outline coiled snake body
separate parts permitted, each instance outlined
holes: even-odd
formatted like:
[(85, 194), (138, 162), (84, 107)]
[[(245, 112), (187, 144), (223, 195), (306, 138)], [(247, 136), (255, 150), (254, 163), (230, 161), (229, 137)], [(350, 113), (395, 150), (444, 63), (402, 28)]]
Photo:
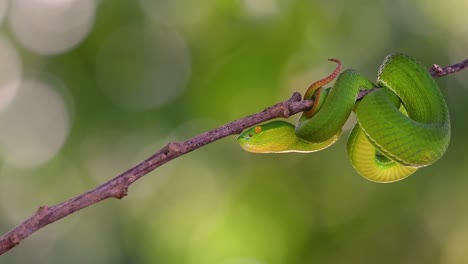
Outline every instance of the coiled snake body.
[[(341, 64), (338, 60), (330, 59), (338, 63), (336, 70), (329, 76), (311, 85), (305, 94), (303, 99), (314, 99), (314, 107), (303, 113), (296, 126), (284, 121), (275, 121), (250, 128), (242, 133), (238, 138), (239, 145), (247, 151), (257, 153), (314, 152), (325, 148), (336, 142), (340, 135), (342, 127), (352, 111), (356, 114), (357, 122), (349, 137), (347, 147), (351, 163), (358, 173), (369, 180), (377, 182), (393, 182), (403, 179), (415, 172), (418, 168), (427, 166), (435, 162), (445, 153), (450, 141), (450, 121), (448, 109), (442, 94), (434, 80), (425, 67), (410, 56), (398, 53), (388, 55), (384, 60), (379, 70), (376, 84), (351, 69), (346, 70), (340, 74)], [(360, 90), (374, 88), (381, 87), (367, 95), (358, 102), (356, 98)], [(321, 87), (338, 76), (333, 88), (326, 89)]]

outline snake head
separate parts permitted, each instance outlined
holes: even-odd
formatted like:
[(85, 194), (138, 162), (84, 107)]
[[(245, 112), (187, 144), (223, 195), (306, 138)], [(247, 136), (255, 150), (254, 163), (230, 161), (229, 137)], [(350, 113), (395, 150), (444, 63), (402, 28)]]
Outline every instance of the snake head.
[(255, 126), (246, 130), (238, 136), (237, 140), (242, 148), (248, 152), (261, 153), (274, 153), (287, 150), (288, 148), (296, 139), (294, 132), (295, 126), (287, 122), (278, 120)]

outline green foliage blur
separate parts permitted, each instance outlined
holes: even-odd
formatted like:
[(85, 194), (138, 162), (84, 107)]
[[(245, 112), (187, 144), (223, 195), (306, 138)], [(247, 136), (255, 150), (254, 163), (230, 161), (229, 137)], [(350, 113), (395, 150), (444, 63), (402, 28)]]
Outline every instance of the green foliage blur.
[[(395, 51), (411, 54), (429, 67), (434, 63), (444, 66), (467, 59), (468, 28), (463, 18), (468, 3), (450, 0), (443, 3), (434, 0), (398, 1), (212, 0), (189, 1), (185, 0), (103, 0), (96, 2), (92, 25), (83, 40), (63, 52), (45, 54), (26, 47), (7, 19), (2, 25), (2, 33), (19, 52), (24, 75), (47, 75), (61, 84), (60, 97), (64, 101), (68, 122), (65, 139), (55, 155), (41, 165), (22, 167), (5, 161), (0, 164), (0, 230), (4, 233), (26, 219), (41, 205), (52, 205), (88, 190), (114, 177), (158, 150), (171, 140), (179, 141), (263, 109), (290, 96), (294, 90), (303, 93), (309, 84), (330, 72), (335, 66), (328, 58), (340, 58), (345, 68), (355, 68), (373, 80), (384, 57)], [(468, 157), (468, 141), (464, 136), (468, 128), (468, 70), (436, 80), (446, 96), (451, 113), (452, 129), (451, 144), (445, 156), (432, 166), (420, 170), (408, 179), (392, 184), (377, 184), (365, 180), (353, 170), (346, 153), (346, 141), (351, 122), (339, 142), (326, 150), (311, 154), (276, 154), (266, 155), (246, 153), (237, 145), (235, 137), (224, 139), (170, 162), (132, 185), (126, 199), (104, 201), (59, 221), (32, 235), (11, 251), (0, 257), (0, 263), (113, 263), (218, 264), (351, 263), (468, 263)], [(33, 122), (26, 122), (23, 129), (33, 129)], [(9, 157), (11, 152), (2, 151), (3, 158)]]

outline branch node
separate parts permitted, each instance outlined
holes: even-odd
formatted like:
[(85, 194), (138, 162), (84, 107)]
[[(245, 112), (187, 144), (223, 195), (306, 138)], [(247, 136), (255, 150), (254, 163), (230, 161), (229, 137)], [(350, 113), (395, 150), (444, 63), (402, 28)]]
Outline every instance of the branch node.
[(301, 101), (302, 97), (302, 95), (298, 92), (293, 92), (292, 96), (291, 97), (288, 101), (294, 102), (299, 101)]
[(118, 190), (114, 195), (114, 197), (118, 199), (123, 199), (126, 195), (127, 197), (128, 191), (128, 185), (126, 183), (122, 183), (124, 184), (121, 184), (119, 189)]
[(130, 184), (128, 179), (121, 179), (118, 184), (114, 189), (112, 196), (117, 199), (123, 199), (128, 193), (128, 189)]
[(289, 118), (291, 114), (290, 114), (291, 112), (290, 105), (286, 103), (287, 104), (283, 104), (280, 106), (280, 110), (281, 112), (283, 117), (285, 118)]
[(14, 233), (10, 235), (8, 239), (11, 243), (12, 244), (16, 246), (17, 245), (21, 242), (21, 240), (16, 233)]
[(296, 113), (292, 108), (293, 103), (301, 101), (302, 97), (300, 93), (298, 92), (293, 92), (292, 96), (286, 101), (281, 103), (278, 107), (280, 107), (278, 109), (281, 114), (281, 116), (285, 118), (289, 118), (292, 114), (296, 114)]
[(170, 153), (177, 153), (181, 152), (181, 145), (180, 143), (172, 142), (170, 143), (169, 143), (167, 147)]
[(36, 212), (36, 214), (41, 214), (48, 210), (50, 208), (47, 206), (40, 206)]

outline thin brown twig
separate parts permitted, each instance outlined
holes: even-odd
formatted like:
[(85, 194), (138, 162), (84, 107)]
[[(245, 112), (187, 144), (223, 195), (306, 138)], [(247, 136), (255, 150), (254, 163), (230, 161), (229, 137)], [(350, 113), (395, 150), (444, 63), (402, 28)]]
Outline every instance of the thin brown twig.
[(95, 188), (68, 200), (53, 206), (42, 206), (28, 219), (0, 237), (0, 254), (2, 254), (19, 244), (22, 240), (43, 227), (75, 212), (98, 202), (110, 198), (116, 198), (120, 199), (126, 196), (129, 186), (134, 182), (151, 171), (175, 158), (199, 148), (203, 146), (230, 135), (240, 134), (244, 129), (265, 121), (281, 117), (285, 118), (308, 109), (313, 105), (313, 101), (309, 100), (301, 101), (301, 95), (296, 91), (289, 100), (278, 103), (260, 112), (232, 122), (194, 137), (185, 141), (169, 143), (156, 153), (127, 171), (105, 183)]
[(431, 68), (429, 70), (430, 74), (434, 77), (440, 77), (457, 72), (467, 68), (468, 66), (468, 59), (458, 63), (454, 64), (443, 68), (437, 64), (433, 64)]
[[(197, 149), (222, 138), (232, 135), (240, 134), (244, 129), (275, 118), (287, 118), (292, 115), (302, 112), (311, 108), (314, 102), (310, 100), (301, 100), (301, 95), (295, 91), (290, 99), (276, 104), (260, 112), (232, 122), (204, 133), (182, 142), (177, 142), (169, 143), (160, 150), (145, 160), (109, 181), (91, 190), (58, 204), (51, 206), (40, 206), (38, 210), (29, 218), (0, 237), (0, 255), (8, 251), (16, 246), (23, 240), (38, 230), (77, 211), (109, 198), (115, 198), (120, 199), (126, 196), (130, 185), (148, 173), (173, 159)], [(443, 68), (435, 64), (429, 71), (434, 77), (439, 77), (457, 72), (468, 67), (468, 60)], [(369, 91), (363, 91), (358, 95), (358, 99), (366, 95)]]

